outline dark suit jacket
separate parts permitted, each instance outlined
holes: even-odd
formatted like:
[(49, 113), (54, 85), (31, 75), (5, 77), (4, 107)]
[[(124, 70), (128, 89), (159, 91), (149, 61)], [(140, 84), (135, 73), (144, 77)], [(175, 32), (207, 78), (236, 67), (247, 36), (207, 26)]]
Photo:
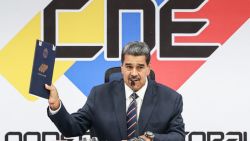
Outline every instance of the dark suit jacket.
[[(127, 139), (126, 112), (126, 107), (124, 81), (114, 81), (97, 86), (92, 89), (86, 103), (78, 112), (71, 114), (68, 113), (62, 103), (60, 111), (54, 115), (50, 114), (48, 109), (48, 116), (54, 123), (63, 135), (67, 137), (78, 136), (84, 135), (86, 131), (91, 128), (96, 137), (97, 137), (101, 140), (120, 141), (121, 140)], [(184, 141), (185, 139), (184, 125), (183, 120), (181, 115), (183, 104), (181, 95), (169, 88), (160, 84), (156, 83), (155, 81), (149, 80), (148, 85), (143, 101), (138, 121), (139, 135), (141, 135), (146, 131), (150, 131), (155, 133), (155, 141)]]

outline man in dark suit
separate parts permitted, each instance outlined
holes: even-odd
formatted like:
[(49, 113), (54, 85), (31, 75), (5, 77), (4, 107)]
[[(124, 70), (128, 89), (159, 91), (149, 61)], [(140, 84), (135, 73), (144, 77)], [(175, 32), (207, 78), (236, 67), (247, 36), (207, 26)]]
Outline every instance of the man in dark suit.
[(122, 64), (121, 68), (123, 77), (123, 80), (118, 81), (114, 81), (97, 86), (92, 89), (86, 103), (78, 112), (71, 114), (68, 113), (60, 100), (55, 87), (46, 85), (45, 87), (50, 90), (49, 105), (47, 112), (49, 117), (54, 123), (63, 135), (67, 137), (80, 136), (90, 129), (92, 134), (102, 140), (108, 140), (115, 141), (126, 140), (137, 137), (146, 141), (185, 141), (184, 123), (181, 115), (183, 104), (181, 95), (175, 91), (146, 77), (150, 74), (150, 50), (146, 43), (140, 42), (131, 42), (124, 47), (122, 53)]

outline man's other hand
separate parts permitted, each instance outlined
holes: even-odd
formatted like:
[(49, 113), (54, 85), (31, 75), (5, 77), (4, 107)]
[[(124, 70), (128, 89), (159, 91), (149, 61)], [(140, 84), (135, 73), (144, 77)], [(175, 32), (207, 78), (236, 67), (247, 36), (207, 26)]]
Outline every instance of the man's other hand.
[(152, 141), (149, 137), (148, 139), (145, 135), (143, 135), (139, 137), (143, 138), (145, 141)]

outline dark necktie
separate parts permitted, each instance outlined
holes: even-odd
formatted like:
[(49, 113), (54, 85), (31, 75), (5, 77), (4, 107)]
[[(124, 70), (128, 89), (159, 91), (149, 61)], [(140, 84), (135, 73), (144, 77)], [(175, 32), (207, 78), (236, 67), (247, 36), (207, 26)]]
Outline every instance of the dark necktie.
[(132, 95), (131, 93), (132, 101), (129, 106), (127, 112), (127, 135), (128, 139), (130, 139), (134, 137), (136, 137), (137, 131), (137, 105), (136, 98), (138, 98), (138, 95), (135, 93), (133, 93)]

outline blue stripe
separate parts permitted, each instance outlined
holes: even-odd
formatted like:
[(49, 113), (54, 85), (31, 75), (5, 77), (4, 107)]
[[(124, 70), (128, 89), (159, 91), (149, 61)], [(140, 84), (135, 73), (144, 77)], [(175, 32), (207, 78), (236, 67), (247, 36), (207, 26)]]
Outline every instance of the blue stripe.
[(100, 54), (95, 60), (91, 61), (77, 61), (70, 69), (69, 68), (65, 74), (69, 80), (71, 80), (74, 85), (81, 90), (84, 94), (84, 95), (88, 96), (92, 87), (96, 85), (98, 85), (104, 83), (104, 75), (106, 70), (111, 67), (116, 67), (121, 65), (120, 61), (106, 61), (103, 54)]
[(140, 38), (141, 30), (141, 23), (140, 19), (141, 15), (139, 12), (128, 13), (124, 12), (123, 14), (122, 12), (122, 46), (123, 46), (129, 42), (134, 41), (141, 41), (141, 36)]

